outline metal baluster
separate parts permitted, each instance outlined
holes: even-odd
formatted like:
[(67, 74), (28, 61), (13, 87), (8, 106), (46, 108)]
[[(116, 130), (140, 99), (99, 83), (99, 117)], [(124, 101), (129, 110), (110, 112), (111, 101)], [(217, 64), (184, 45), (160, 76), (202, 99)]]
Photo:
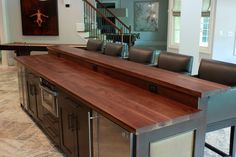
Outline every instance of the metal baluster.
[(93, 35), (91, 35), (95, 37), (96, 40), (95, 32), (94, 34), (94, 28), (93, 24), (94, 20), (94, 13), (95, 11), (93, 9), (92, 16), (92, 23), (91, 21), (92, 31)]
[(94, 13), (94, 24), (95, 34), (100, 40), (100, 38), (97, 31), (98, 30), (97, 25), (97, 15), (95, 11)]
[[(84, 23), (85, 25), (86, 26), (86, 3), (84, 1)], [(85, 29), (87, 28), (85, 27)]]
[(99, 15), (96, 17), (98, 17), (97, 21), (98, 25), (97, 27), (99, 30), (98, 31), (100, 32), (98, 32), (101, 36), (101, 21), (99, 17)]
[(89, 8), (88, 13), (88, 18), (89, 18), (88, 23), (89, 33), (89, 37), (91, 35), (90, 22), (90, 17), (91, 19), (90, 14), (91, 7), (89, 5), (89, 7), (88, 10)]

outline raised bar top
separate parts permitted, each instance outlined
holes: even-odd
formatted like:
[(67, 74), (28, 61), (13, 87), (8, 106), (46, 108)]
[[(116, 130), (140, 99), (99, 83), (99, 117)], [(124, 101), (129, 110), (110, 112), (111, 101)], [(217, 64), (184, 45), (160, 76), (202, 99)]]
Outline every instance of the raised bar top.
[(128, 75), (146, 80), (169, 88), (176, 91), (181, 92), (197, 97), (205, 97), (213, 95), (229, 89), (229, 87), (224, 85), (219, 84), (195, 78), (181, 74), (176, 73), (161, 69), (154, 67), (148, 67), (142, 64), (137, 63), (125, 60), (122, 59), (88, 51), (81, 49), (67, 47), (58, 45), (60, 46), (53, 46), (48, 48), (49, 50), (76, 58), (85, 60), (92, 63), (112, 69), (112, 70), (127, 74)]
[[(90, 107), (118, 124), (129, 131), (137, 134), (144, 128), (162, 127), (188, 120), (199, 113), (199, 110), (193, 108), (162, 96), (150, 92), (119, 80), (114, 79), (108, 76), (101, 74), (80, 66), (75, 62), (49, 54), (50, 55), (28, 56), (16, 57), (16, 60), (40, 76), (48, 80), (59, 87), (62, 90), (64, 90)], [(96, 55), (90, 55), (96, 58)]]

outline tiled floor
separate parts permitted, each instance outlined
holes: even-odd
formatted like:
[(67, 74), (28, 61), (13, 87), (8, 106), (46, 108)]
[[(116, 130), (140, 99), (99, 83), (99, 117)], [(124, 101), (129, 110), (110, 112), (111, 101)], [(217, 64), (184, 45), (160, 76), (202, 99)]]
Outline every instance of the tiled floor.
[(16, 68), (4, 68), (0, 67), (0, 157), (63, 157), (58, 151), (50, 142), (47, 138), (37, 126), (31, 120), (22, 110), (19, 104), (18, 91), (17, 85), (18, 87)]
[[(19, 104), (18, 91), (17, 72), (15, 67), (7, 68), (2, 68), (0, 65), (0, 157), (64, 157), (50, 142), (47, 138), (37, 126), (31, 120), (22, 110)], [(227, 129), (216, 132), (212, 134), (207, 135), (207, 140), (215, 145), (220, 147), (227, 152), (227, 148), (228, 140), (227, 138), (229, 133)], [(205, 150), (205, 157), (220, 157), (208, 150)]]
[[(226, 153), (229, 153), (229, 139), (230, 129), (228, 128), (224, 129), (222, 129), (217, 131), (211, 132), (213, 133), (208, 133), (206, 137), (206, 141), (216, 147), (221, 149), (222, 150)], [(207, 149), (205, 149), (205, 157), (222, 157), (218, 155)]]

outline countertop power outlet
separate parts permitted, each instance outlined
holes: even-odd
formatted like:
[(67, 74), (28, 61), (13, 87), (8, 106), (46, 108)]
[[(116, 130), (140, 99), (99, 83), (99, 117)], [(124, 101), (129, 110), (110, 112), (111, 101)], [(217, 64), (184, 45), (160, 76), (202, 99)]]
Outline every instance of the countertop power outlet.
[(94, 64), (92, 66), (93, 71), (97, 72), (98, 70), (98, 65)]
[(158, 91), (158, 89), (157, 85), (151, 84), (149, 86), (149, 91), (155, 93), (159, 92)]

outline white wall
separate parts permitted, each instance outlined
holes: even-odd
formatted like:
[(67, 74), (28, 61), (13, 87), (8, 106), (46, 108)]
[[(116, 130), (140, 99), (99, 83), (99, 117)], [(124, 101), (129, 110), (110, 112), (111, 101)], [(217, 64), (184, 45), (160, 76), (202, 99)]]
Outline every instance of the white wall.
[(193, 66), (193, 74), (197, 74), (199, 65), (199, 48), (200, 30), (201, 16), (202, 2), (201, 0), (195, 1), (197, 0), (182, 0), (181, 3), (182, 3), (181, 8), (181, 13), (180, 40), (179, 53), (187, 55), (190, 55), (194, 57)]
[(84, 39), (80, 37), (76, 31), (76, 23), (79, 22), (83, 22), (84, 18), (84, 14), (83, 1), (81, 0), (70, 0), (71, 3), (69, 9), (64, 6), (63, 0), (58, 0), (58, 6), (59, 28), (59, 36), (23, 36), (22, 33), (21, 17), (20, 0), (6, 0), (6, 12), (8, 20), (7, 26), (9, 29), (9, 42), (29, 42), (50, 43), (84, 43)]
[[(5, 15), (6, 11), (5, 4), (6, 0), (0, 0), (0, 44), (3, 43), (8, 42), (8, 28), (6, 24), (7, 22), (6, 13)], [(2, 51), (0, 52), (2, 57), (1, 56), (2, 61), (2, 65), (4, 66), (8, 66), (8, 52), (6, 51)]]
[(236, 12), (236, 0), (217, 0), (216, 14), (215, 25), (214, 37), (213, 48), (213, 59), (229, 62), (236, 63), (236, 57), (234, 54), (233, 56), (235, 49), (236, 27), (236, 22), (235, 18)]

